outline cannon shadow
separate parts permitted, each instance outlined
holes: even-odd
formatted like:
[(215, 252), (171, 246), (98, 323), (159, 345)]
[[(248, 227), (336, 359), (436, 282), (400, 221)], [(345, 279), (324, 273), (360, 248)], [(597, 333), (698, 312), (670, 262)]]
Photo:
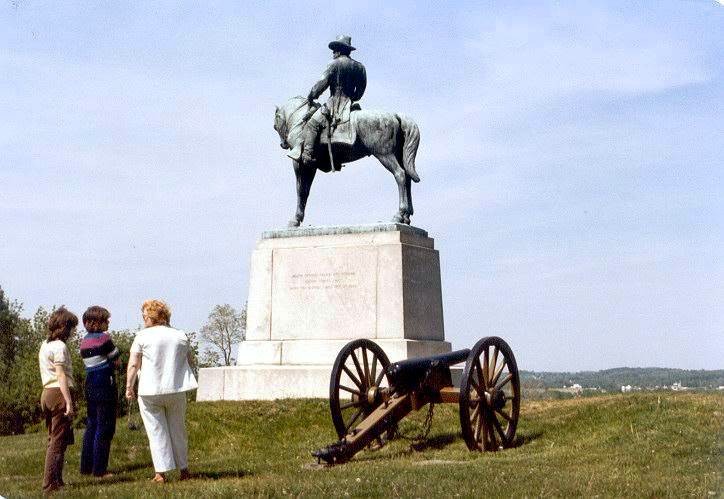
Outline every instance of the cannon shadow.
[[(440, 450), (462, 439), (461, 433), (449, 433), (447, 434), (441, 434), (422, 440), (413, 440), (407, 449), (401, 449), (389, 454), (383, 455), (376, 455), (372, 454), (364, 457), (358, 456), (356, 460), (362, 461), (383, 459), (388, 460), (393, 460), (397, 458), (410, 455), (416, 452), (422, 452), (428, 450)], [(517, 448), (526, 445), (539, 438), (544, 435), (542, 431), (535, 431), (516, 435), (512, 445), (508, 448)], [(397, 438), (396, 440), (405, 438)]]
[(417, 452), (428, 450), (438, 450), (442, 449), (458, 440), (458, 435), (452, 434), (442, 434), (420, 441), (413, 442), (410, 446), (411, 449)]
[[(440, 450), (462, 438), (462, 436), (459, 432), (458, 434), (446, 434), (438, 435), (422, 441), (416, 441), (411, 444), (410, 447), (413, 451), (419, 452), (427, 450)], [(544, 435), (542, 431), (521, 434), (517, 434), (509, 448), (516, 448), (526, 445)]]
[(521, 446), (526, 445), (535, 440), (541, 437), (544, 433), (541, 431), (536, 431), (528, 433), (521, 434), (517, 434), (512, 444), (511, 448), (516, 448)]
[[(398, 449), (392, 452), (386, 453), (381, 455), (376, 453), (377, 451), (363, 455), (357, 455), (354, 460), (359, 462), (384, 460), (391, 461), (404, 457), (408, 457), (413, 454), (427, 450), (440, 450), (462, 439), (462, 433), (449, 433), (447, 434), (440, 434), (421, 441), (412, 441), (408, 447), (403, 449)], [(526, 445), (544, 435), (543, 431), (535, 431), (517, 435), (509, 449), (516, 448)], [(410, 440), (408, 439), (399, 437), (394, 440)]]

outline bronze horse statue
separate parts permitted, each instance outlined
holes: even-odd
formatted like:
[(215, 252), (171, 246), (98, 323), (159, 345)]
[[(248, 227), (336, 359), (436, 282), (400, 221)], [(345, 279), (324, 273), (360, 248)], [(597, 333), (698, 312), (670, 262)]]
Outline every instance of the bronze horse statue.
[[(419, 129), (415, 122), (399, 114), (367, 110), (353, 110), (350, 115), (355, 114), (350, 121), (355, 136), (354, 144), (332, 143), (331, 154), (326, 144), (318, 143), (314, 145), (314, 161), (308, 165), (292, 160), (296, 177), (297, 205), (295, 216), (289, 223), (289, 227), (298, 227), (304, 219), (307, 200), (317, 169), (326, 172), (340, 169), (342, 164), (352, 162), (370, 155), (375, 156), (384, 167), (394, 175), (399, 191), (399, 208), (392, 221), (398, 223), (410, 224), (410, 216), (414, 213), (411, 194), (411, 181), (419, 182), (419, 177), (415, 170), (415, 159), (419, 143)], [(302, 97), (294, 97), (281, 106), (276, 108), (274, 128), (281, 139), (280, 146), (285, 149), (293, 148), (301, 138), (301, 132), (306, 120), (319, 105)], [(326, 128), (320, 133), (327, 134)]]

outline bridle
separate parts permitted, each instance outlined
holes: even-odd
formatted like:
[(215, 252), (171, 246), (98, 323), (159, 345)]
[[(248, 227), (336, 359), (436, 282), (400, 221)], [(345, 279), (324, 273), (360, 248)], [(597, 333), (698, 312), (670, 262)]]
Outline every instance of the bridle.
[(289, 123), (293, 123), (294, 119), (294, 115), (298, 112), (305, 106), (309, 103), (308, 99), (303, 99), (303, 101), (289, 114), (287, 118), (283, 120), (282, 130), (284, 138), (288, 141), (290, 133), (297, 128), (304, 125), (305, 120), (300, 120), (293, 124), (293, 126), (289, 129)]

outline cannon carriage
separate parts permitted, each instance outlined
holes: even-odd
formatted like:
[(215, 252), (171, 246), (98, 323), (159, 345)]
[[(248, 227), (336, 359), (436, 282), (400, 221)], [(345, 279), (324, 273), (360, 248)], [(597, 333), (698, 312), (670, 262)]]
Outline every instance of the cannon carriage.
[[(332, 419), (339, 441), (313, 452), (314, 456), (328, 464), (340, 464), (348, 461), (358, 452), (376, 442), (379, 447), (396, 432), (398, 423), (412, 411), (421, 409), (428, 404), (458, 403), (462, 435), (470, 451), (495, 451), (513, 446), (520, 408), (520, 385), (517, 365), (512, 351), (506, 342), (498, 337), (484, 337), (471, 348), (429, 357), (410, 359), (391, 363), (382, 349), (370, 339), (358, 339), (350, 342), (339, 352), (333, 367), (330, 382), (330, 407)], [(453, 385), (451, 367), (465, 362), (458, 389)]]

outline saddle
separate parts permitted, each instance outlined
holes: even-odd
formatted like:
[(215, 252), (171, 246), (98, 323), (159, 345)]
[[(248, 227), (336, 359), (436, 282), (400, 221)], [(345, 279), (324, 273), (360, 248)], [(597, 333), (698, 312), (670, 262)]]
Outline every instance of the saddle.
[(332, 116), (330, 124), (330, 118), (327, 119), (320, 133), (320, 144), (325, 146), (330, 140), (330, 126), (331, 128), (331, 143), (334, 145), (344, 145), (352, 147), (356, 140), (356, 127), (357, 113), (361, 108), (358, 103), (350, 104), (349, 100), (336, 118)]

